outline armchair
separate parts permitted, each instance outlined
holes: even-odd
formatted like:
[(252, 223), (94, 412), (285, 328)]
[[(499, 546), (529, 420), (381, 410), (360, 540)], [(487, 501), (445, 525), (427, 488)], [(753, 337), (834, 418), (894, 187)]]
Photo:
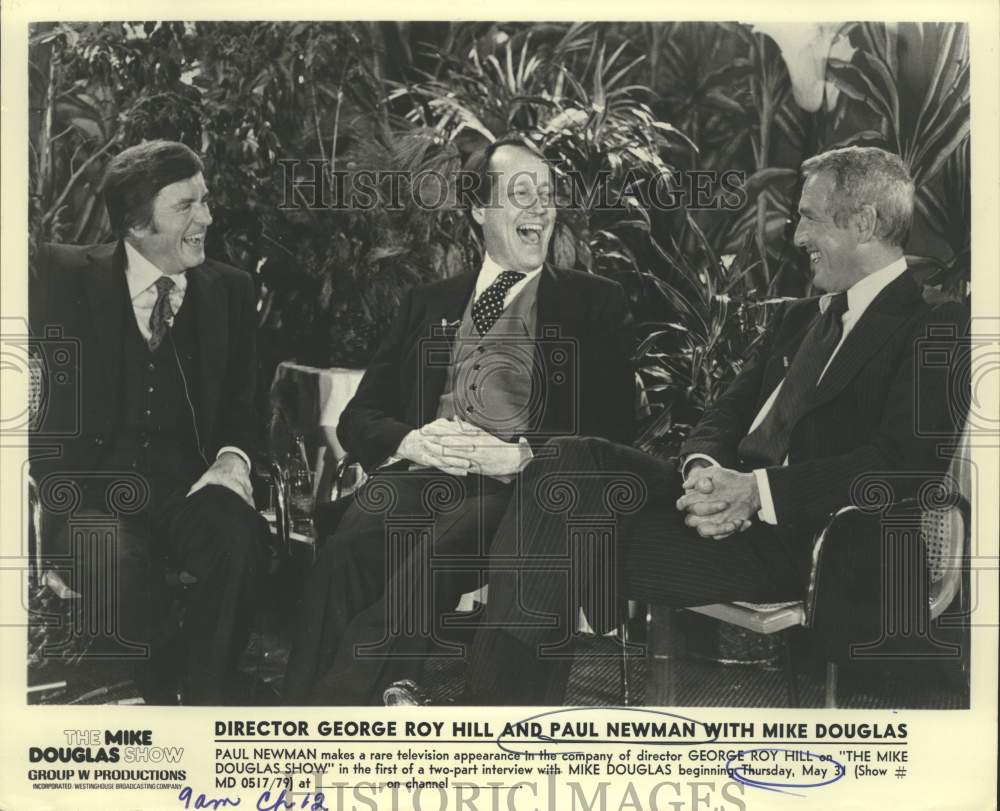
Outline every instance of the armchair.
[[(969, 427), (967, 422), (942, 484), (923, 487), (918, 497), (896, 500), (885, 490), (871, 505), (847, 507), (835, 513), (813, 539), (812, 571), (804, 600), (776, 604), (722, 603), (686, 609), (760, 634), (780, 634), (788, 701), (797, 707), (799, 698), (787, 637), (790, 628), (808, 627), (820, 640), (827, 660), (824, 703), (827, 708), (837, 707), (838, 664), (853, 657), (901, 658), (911, 656), (958, 658), (960, 650), (934, 639), (930, 623), (943, 613), (963, 591), (963, 580), (970, 539), (970, 478)], [(672, 640), (672, 609), (652, 606), (649, 617), (667, 640), (666, 650), (652, 670), (652, 689), (659, 703), (675, 703)]]
[[(27, 482), (28, 604), (29, 643), (28, 656), (29, 667), (42, 667), (48, 657), (58, 656), (71, 666), (77, 664), (86, 656), (87, 646), (74, 639), (69, 620), (72, 601), (80, 599), (80, 594), (68, 586), (60, 572), (66, 569), (65, 562), (46, 560), (44, 553), (44, 541), (48, 527), (38, 484), (30, 475)], [(260, 510), (272, 529), (271, 551), (275, 563), (290, 555), (290, 542), (287, 477), (279, 461), (267, 457), (255, 459), (252, 477), (257, 505), (268, 504), (272, 507)], [(173, 598), (169, 614), (173, 623), (183, 623), (182, 595), (197, 579), (184, 570), (172, 570), (165, 573), (165, 582)], [(37, 688), (29, 688), (29, 694), (37, 692)], [(44, 695), (34, 697), (44, 700)]]

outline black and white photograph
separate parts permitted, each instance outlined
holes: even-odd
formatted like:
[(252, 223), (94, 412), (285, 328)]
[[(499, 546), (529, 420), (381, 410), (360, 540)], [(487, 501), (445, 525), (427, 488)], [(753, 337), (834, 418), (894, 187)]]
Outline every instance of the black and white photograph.
[[(997, 278), (997, 108), (975, 50), (999, 39), (995, 9), (976, 20), (963, 3), (949, 20), (922, 18), (924, 7), (822, 23), (730, 11), (732, 19), (664, 20), (669, 8), (612, 21), (447, 19), (283, 19), (162, 10), (141, 20), (23, 14), (4, 34), (4, 76), (21, 71), (24, 117), (5, 116), (4, 135), (21, 131), (16, 159), (4, 148), (4, 256), (3, 335), (4, 571), (4, 702), (25, 719), (11, 750), (11, 808), (100, 807), (101, 794), (144, 808), (590, 808), (770, 808), (799, 796), (833, 809), (861, 796), (923, 808), (987, 808), (996, 767)], [(982, 741), (950, 802), (921, 798), (937, 739), (925, 712)]]

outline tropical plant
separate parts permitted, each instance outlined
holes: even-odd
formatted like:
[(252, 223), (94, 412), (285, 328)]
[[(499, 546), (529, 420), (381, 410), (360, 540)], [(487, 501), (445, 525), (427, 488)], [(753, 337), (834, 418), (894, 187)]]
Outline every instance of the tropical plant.
[[(608, 29), (591, 24), (567, 26), (558, 36), (546, 25), (540, 36), (544, 45), (531, 47), (538, 32), (534, 28), (495, 31), (491, 52), (481, 38), (464, 62), (452, 56), (441, 55), (444, 66), (433, 80), (399, 88), (396, 97), (414, 97), (412, 118), (442, 134), (446, 142), (490, 140), (513, 129), (531, 130), (563, 182), (564, 200), (553, 238), (552, 259), (558, 265), (607, 275), (621, 281), (629, 292), (633, 311), (646, 329), (654, 329), (656, 320), (672, 317), (679, 325), (691, 322), (686, 338), (677, 338), (670, 346), (661, 332), (642, 344), (639, 379), (650, 407), (660, 418), (653, 431), (662, 435), (675, 412), (693, 416), (714, 394), (705, 394), (703, 370), (706, 353), (714, 362), (722, 346), (695, 347), (699, 341), (712, 341), (710, 323), (721, 299), (684, 277), (696, 260), (684, 258), (684, 244), (695, 230), (702, 238), (700, 257), (706, 247), (712, 258), (703, 261), (719, 263), (696, 223), (691, 220), (682, 203), (672, 210), (660, 210), (651, 202), (654, 185), (659, 193), (680, 193), (677, 165), (691, 165), (698, 148), (680, 129), (656, 116), (647, 101), (651, 97), (647, 87), (637, 82), (645, 57), (635, 52), (628, 37), (612, 36)], [(690, 378), (685, 385), (665, 360), (671, 352), (690, 350), (685, 365)], [(708, 370), (704, 374), (731, 377), (721, 368)]]
[(725, 230), (715, 236), (732, 251), (746, 233), (752, 231), (759, 264), (751, 274), (756, 289), (766, 294), (774, 292), (787, 258), (779, 241), (793, 204), (792, 194), (797, 176), (796, 168), (776, 165), (774, 144), (780, 126), (784, 125), (786, 132), (794, 103), (792, 86), (786, 64), (776, 43), (771, 37), (743, 26), (730, 26), (730, 30), (742, 39), (746, 46), (746, 56), (736, 61), (740, 72), (733, 77), (739, 80), (734, 95), (750, 113), (749, 137), (751, 148), (751, 161), (745, 188), (751, 204), (730, 219)]
[[(274, 361), (291, 357), (320, 365), (365, 365), (393, 315), (403, 288), (476, 266), (483, 249), (467, 218), (453, 206), (398, 206), (378, 187), (370, 206), (303, 205), (288, 184), (343, 172), (348, 186), (366, 170), (396, 170), (404, 180), (397, 196), (411, 197), (405, 179), (429, 168), (449, 177), (491, 138), (512, 131), (531, 131), (555, 167), (566, 192), (551, 250), (554, 263), (613, 277), (625, 285), (640, 332), (639, 375), (654, 414), (645, 440), (662, 443), (672, 425), (693, 422), (732, 377), (765, 323), (773, 296), (804, 293), (809, 278), (790, 243), (797, 167), (808, 154), (843, 143), (876, 142), (905, 156), (918, 181), (917, 214), (938, 243), (919, 243), (920, 259), (952, 293), (967, 290), (969, 259), (968, 75), (967, 30), (962, 24), (751, 25), (722, 23), (203, 23), (39, 24), (31, 40), (31, 241), (95, 242), (107, 237), (107, 221), (95, 191), (108, 158), (124, 147), (150, 136), (181, 139), (206, 155), (206, 177), (215, 197), (209, 254), (257, 272), (261, 290), (260, 320)], [(684, 204), (682, 174), (690, 169), (739, 170), (745, 177), (743, 207), (697, 210)], [(681, 202), (666, 207), (650, 204), (651, 190), (665, 190)]]
[(861, 130), (844, 139), (845, 143), (874, 142), (900, 155), (910, 169), (916, 185), (920, 187), (936, 175), (950, 155), (968, 138), (970, 125), (968, 111), (970, 95), (967, 26), (962, 23), (940, 23), (900, 24), (895, 29), (882, 23), (858, 23), (854, 27), (861, 47), (851, 62), (832, 59), (827, 67), (836, 85), (849, 97), (867, 106), (877, 119), (877, 129)]
[(894, 26), (870, 22), (854, 24), (848, 28), (860, 48), (851, 61), (830, 60), (828, 73), (841, 91), (869, 112), (873, 125), (852, 133), (837, 144), (873, 143), (901, 155), (915, 182), (917, 211), (951, 248), (952, 258), (934, 263), (945, 272), (939, 279), (949, 290), (963, 290), (969, 279), (968, 245), (970, 226), (968, 198), (968, 145), (970, 133), (970, 68), (967, 24), (961, 23), (900, 23)]
[(912, 264), (930, 268), (932, 272), (926, 279), (929, 284), (939, 286), (947, 298), (963, 299), (970, 294), (971, 262), (971, 230), (970, 143), (967, 138), (948, 158), (935, 182), (928, 184), (916, 199), (917, 209), (925, 221), (948, 246), (950, 257), (944, 260), (928, 255), (908, 255), (907, 260)]
[[(567, 204), (562, 210), (553, 240), (552, 257), (557, 265), (613, 275), (632, 271), (644, 252), (650, 253), (648, 238), (652, 225), (649, 207), (643, 203), (644, 188), (670, 178), (674, 172), (672, 158), (695, 148), (677, 128), (656, 118), (643, 98), (649, 90), (631, 80), (644, 59), (628, 52), (629, 42), (605, 43), (604, 28), (591, 24), (569, 25), (557, 33), (549, 26), (493, 30), (492, 52), (481, 39), (464, 61), (451, 54), (440, 54), (443, 66), (435, 79), (397, 88), (394, 98), (413, 98), (411, 118), (439, 132), (444, 141), (461, 145), (464, 152), (513, 130), (532, 131), (563, 180)], [(543, 44), (533, 48), (536, 35)], [(608, 204), (592, 204), (602, 197)]]
[(415, 207), (391, 212), (379, 204), (368, 210), (331, 209), (323, 206), (287, 205), (288, 160), (303, 166), (315, 158), (331, 174), (351, 160), (370, 166), (414, 171), (411, 146), (422, 139), (388, 126), (391, 115), (381, 76), (399, 67), (385, 56), (385, 26), (365, 23), (221, 23), (61, 24), (38, 26), (32, 40), (32, 146), (31, 245), (44, 241), (91, 243), (109, 238), (107, 218), (97, 192), (107, 161), (121, 149), (150, 137), (182, 140), (206, 156), (206, 179), (212, 192), (214, 225), (209, 234), (208, 254), (261, 273), (261, 321), (268, 335), (279, 342), (277, 354), (326, 365), (364, 366), (393, 314), (401, 291), (416, 281), (455, 271), (456, 252)]
[[(803, 113), (793, 101), (793, 89), (781, 50), (772, 37), (774, 28), (722, 23), (647, 24), (651, 46), (659, 49), (653, 88), (659, 100), (657, 109), (677, 111), (676, 123), (699, 145), (693, 169), (740, 170), (747, 204), (736, 210), (721, 206), (690, 212), (719, 254), (733, 254), (741, 250), (746, 233), (753, 232), (758, 258), (752, 273), (755, 284), (763, 292), (802, 292), (805, 274), (798, 272), (784, 229), (793, 204), (797, 173), (807, 135), (802, 123)], [(690, 228), (681, 247), (685, 252), (699, 250)]]
[(672, 455), (689, 427), (722, 394), (763, 335), (777, 299), (767, 297), (755, 288), (751, 278), (759, 266), (753, 232), (748, 232), (738, 253), (719, 256), (693, 220), (687, 222), (699, 250), (695, 253), (677, 250), (676, 242), (670, 252), (656, 246), (673, 270), (670, 283), (652, 274), (642, 274), (652, 295), (659, 299), (661, 312), (675, 314), (671, 321), (647, 322), (638, 325), (642, 336), (635, 355), (637, 373), (645, 383), (644, 389), (655, 408), (638, 441), (639, 446), (662, 455)]
[(45, 23), (33, 27), (29, 50), (30, 102), (29, 147), (30, 198), (30, 246), (46, 241), (94, 243), (108, 236), (108, 222), (97, 192), (106, 163), (117, 150), (154, 132), (197, 146), (202, 134), (196, 90), (184, 82), (184, 72), (190, 64), (191, 41), (188, 28), (183, 23), (131, 25)]
[(714, 23), (671, 22), (639, 24), (637, 34), (646, 42), (649, 56), (649, 85), (654, 93), (653, 109), (661, 116), (666, 116), (697, 145), (699, 165), (704, 168), (726, 169), (732, 167), (735, 156), (745, 148), (751, 125), (751, 111), (733, 97), (733, 93), (748, 71), (747, 61), (743, 54), (744, 45), (739, 35), (730, 27)]

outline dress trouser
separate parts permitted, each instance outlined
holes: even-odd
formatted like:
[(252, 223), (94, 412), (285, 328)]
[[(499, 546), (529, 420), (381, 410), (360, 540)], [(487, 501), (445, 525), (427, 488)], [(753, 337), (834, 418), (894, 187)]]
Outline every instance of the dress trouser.
[(561, 704), (571, 664), (577, 609), (581, 604), (598, 631), (611, 626), (614, 606), (623, 598), (680, 607), (736, 600), (775, 601), (801, 598), (808, 573), (808, 544), (756, 521), (750, 529), (721, 540), (704, 539), (685, 524), (674, 503), (681, 493), (680, 478), (672, 465), (634, 449), (597, 438), (565, 438), (548, 443), (549, 456), (539, 455), (521, 475), (519, 493), (500, 523), (491, 549), (490, 590), (485, 626), (478, 630), (472, 647), (468, 680), (468, 703), (501, 704)]
[(455, 620), (454, 611), (460, 595), (484, 585), (489, 543), (510, 496), (512, 486), (480, 476), (454, 477), (435, 470), (379, 472), (364, 484), (333, 534), (325, 539), (303, 595), (289, 663), (282, 692), (286, 704), (381, 705), (383, 690), (396, 679), (417, 678), (426, 659), (435, 656), (463, 657), (464, 647), (448, 640), (448, 619)]
[[(212, 484), (185, 498), (187, 488), (170, 488), (155, 480), (150, 483), (150, 498), (145, 504), (119, 505), (118, 511), (86, 499), (69, 517), (52, 543), (46, 543), (46, 556), (70, 574), (70, 586), (82, 593), (80, 610), (74, 620), (80, 631), (93, 638), (92, 653), (103, 658), (128, 660), (138, 665), (137, 677), (148, 704), (173, 701), (179, 680), (184, 703), (204, 705), (225, 704), (233, 700), (232, 681), (238, 659), (246, 643), (265, 572), (267, 529), (260, 516), (230, 489)], [(166, 571), (183, 571), (198, 579), (183, 594), (183, 623), (179, 635), (171, 635), (168, 611), (174, 597), (164, 583)]]

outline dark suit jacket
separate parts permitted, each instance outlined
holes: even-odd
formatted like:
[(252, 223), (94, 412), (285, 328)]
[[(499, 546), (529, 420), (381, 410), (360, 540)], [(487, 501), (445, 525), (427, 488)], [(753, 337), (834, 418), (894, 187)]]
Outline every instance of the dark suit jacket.
[[(90, 246), (45, 245), (36, 256), (28, 295), (32, 334), (41, 339), (54, 328), (61, 334), (47, 341), (67, 341), (79, 357), (70, 372), (76, 376), (73, 385), (46, 401), (43, 420), (31, 440), (38, 452), (32, 465), (36, 472), (94, 469), (122, 419), (122, 397), (118, 395), (122, 364), (124, 318), (132, 316), (124, 273), (125, 253), (121, 243)], [(188, 286), (184, 306), (194, 301), (199, 347), (196, 414), (203, 454), (210, 462), (223, 445), (237, 446), (252, 457), (257, 435), (254, 400), (256, 319), (254, 290), (250, 274), (210, 260), (187, 272)], [(62, 452), (48, 458), (39, 458), (43, 448)]]
[[(627, 443), (632, 440), (634, 428), (634, 374), (630, 360), (631, 334), (623, 289), (616, 283), (587, 273), (544, 267), (537, 291), (537, 332), (535, 364), (545, 382), (541, 408), (531, 429), (524, 436), (536, 450), (553, 435), (594, 435)], [(369, 471), (393, 454), (406, 433), (434, 419), (445, 383), (454, 329), (441, 331), (442, 320), (451, 325), (460, 319), (475, 286), (476, 273), (469, 273), (409, 290), (403, 298), (397, 318), (367, 370), (357, 392), (343, 412), (337, 434), (345, 449)], [(568, 352), (572, 368), (568, 379), (552, 373), (567, 367), (564, 352)]]
[[(766, 469), (779, 524), (812, 528), (823, 522), (829, 513), (853, 502), (852, 487), (865, 473), (888, 472), (902, 487), (904, 495), (930, 473), (944, 471), (948, 460), (938, 448), (959, 430), (964, 414), (953, 386), (965, 384), (936, 380), (921, 355), (930, 326), (964, 337), (969, 312), (960, 304), (928, 307), (910, 273), (906, 271), (878, 294), (852, 329), (818, 385), (812, 402), (791, 431), (788, 465)], [(747, 432), (754, 417), (785, 374), (785, 360), (791, 361), (811, 323), (819, 316), (817, 297), (790, 303), (777, 313), (758, 352), (747, 364), (723, 396), (706, 411), (682, 449), (682, 454), (705, 453), (727, 468), (747, 469), (738, 457), (737, 446)]]

